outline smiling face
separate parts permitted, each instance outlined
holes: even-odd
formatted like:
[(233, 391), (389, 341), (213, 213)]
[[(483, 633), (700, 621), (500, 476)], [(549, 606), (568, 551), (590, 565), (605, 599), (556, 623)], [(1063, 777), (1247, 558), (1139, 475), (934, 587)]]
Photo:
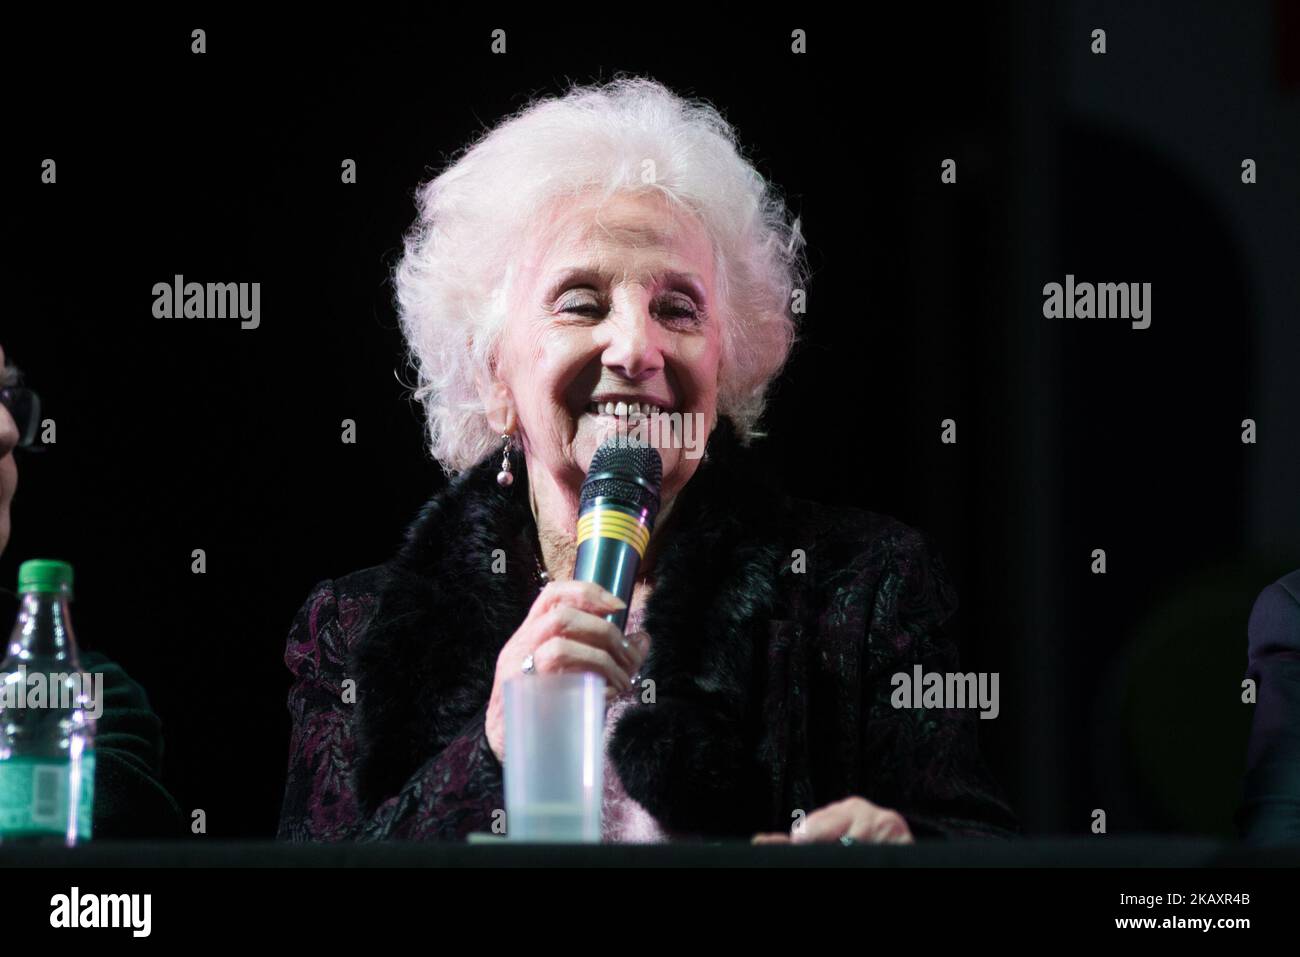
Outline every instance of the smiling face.
[(502, 409), (508, 404), (517, 416), (530, 475), (552, 482), (575, 500), (597, 446), (619, 428), (619, 414), (629, 428), (652, 407), (702, 423), (694, 451), (682, 448), (682, 438), (663, 428), (659, 447), (664, 467), (663, 500), (670, 503), (699, 465), (699, 450), (715, 423), (721, 343), (712, 246), (701, 223), (656, 194), (618, 194), (598, 209), (594, 199), (555, 206), (526, 249), (497, 358), (497, 400), (488, 399), (493, 427), (504, 428)]

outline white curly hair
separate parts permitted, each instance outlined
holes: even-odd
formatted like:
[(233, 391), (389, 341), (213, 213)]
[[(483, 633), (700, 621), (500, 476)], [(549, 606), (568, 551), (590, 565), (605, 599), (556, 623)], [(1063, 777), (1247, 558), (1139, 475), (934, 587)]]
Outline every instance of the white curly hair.
[(477, 382), (490, 375), (523, 242), (542, 208), (562, 197), (592, 194), (603, 200), (619, 192), (656, 191), (699, 219), (713, 245), (722, 343), (718, 389), (718, 414), (730, 419), (745, 442), (754, 436), (768, 388), (785, 363), (796, 336), (791, 296), (807, 277), (799, 221), (791, 218), (781, 194), (744, 157), (731, 124), (708, 102), (685, 99), (650, 78), (620, 75), (605, 84), (572, 87), (563, 96), (535, 100), (472, 143), (435, 178), (416, 189), (418, 216), (405, 238), (403, 255), (393, 274), (397, 310), (417, 380), (414, 397), (424, 403), (431, 454), (450, 475), (470, 467), (495, 449), (499, 438), (489, 425)]

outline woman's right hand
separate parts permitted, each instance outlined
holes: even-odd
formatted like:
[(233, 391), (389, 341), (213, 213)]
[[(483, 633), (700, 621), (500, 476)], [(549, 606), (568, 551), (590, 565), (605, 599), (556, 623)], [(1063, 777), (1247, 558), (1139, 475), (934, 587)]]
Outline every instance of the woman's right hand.
[(602, 587), (589, 581), (549, 582), (535, 600), (525, 620), (505, 644), (498, 657), (485, 723), (488, 742), (499, 761), (504, 762), (505, 746), (504, 681), (521, 676), (524, 662), (528, 655), (533, 655), (535, 675), (591, 672), (605, 677), (607, 701), (630, 686), (630, 677), (638, 672), (649, 643), (639, 636), (624, 636), (618, 627), (603, 617), (626, 607), (622, 601)]

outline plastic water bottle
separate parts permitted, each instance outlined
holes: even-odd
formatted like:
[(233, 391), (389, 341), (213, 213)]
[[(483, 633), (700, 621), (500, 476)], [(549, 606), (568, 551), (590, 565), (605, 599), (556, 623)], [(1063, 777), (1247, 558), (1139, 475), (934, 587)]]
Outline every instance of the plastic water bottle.
[(73, 575), (72, 566), (61, 561), (35, 560), (22, 563), (17, 581), (21, 605), (0, 670), (0, 842), (22, 841), (71, 845), (90, 840), (94, 788), (95, 688), (81, 669), (69, 612)]

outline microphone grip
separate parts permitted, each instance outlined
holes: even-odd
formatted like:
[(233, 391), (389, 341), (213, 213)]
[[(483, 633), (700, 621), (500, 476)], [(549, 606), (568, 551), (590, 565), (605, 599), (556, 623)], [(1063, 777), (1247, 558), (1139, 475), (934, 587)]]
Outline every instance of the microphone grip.
[(621, 539), (596, 535), (580, 543), (577, 550), (574, 576), (576, 580), (597, 583), (619, 598), (628, 606), (606, 617), (622, 631), (626, 630), (626, 622), (641, 556), (632, 545)]

